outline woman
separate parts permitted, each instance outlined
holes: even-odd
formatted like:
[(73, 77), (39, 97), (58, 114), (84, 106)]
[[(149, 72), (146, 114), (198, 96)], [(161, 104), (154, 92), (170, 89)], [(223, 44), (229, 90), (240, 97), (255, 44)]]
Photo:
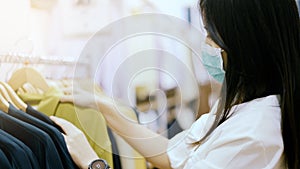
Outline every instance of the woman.
[[(300, 32), (299, 17), (295, 0), (200, 0), (199, 5), (206, 30), (208, 35), (203, 50), (203, 61), (209, 73), (223, 84), (221, 95), (219, 100), (208, 114), (201, 116), (190, 129), (179, 134), (169, 141), (165, 138), (158, 135), (137, 124), (129, 122), (121, 117), (118, 112), (133, 111), (129, 108), (121, 107), (115, 109), (112, 101), (108, 98), (101, 96), (97, 98), (98, 107), (106, 119), (109, 126), (122, 136), (130, 144), (153, 164), (160, 168), (205, 168), (251, 168), (283, 168), (296, 169), (300, 168), (299, 162), (300, 128), (299, 116), (300, 110)], [(86, 168), (91, 161), (98, 158), (88, 145), (82, 134), (66, 121), (53, 117), (52, 119), (66, 130), (67, 135), (65, 136), (69, 149), (74, 160), (81, 168)], [(218, 61), (223, 61), (223, 65), (215, 65), (212, 71), (209, 63), (222, 63)]]

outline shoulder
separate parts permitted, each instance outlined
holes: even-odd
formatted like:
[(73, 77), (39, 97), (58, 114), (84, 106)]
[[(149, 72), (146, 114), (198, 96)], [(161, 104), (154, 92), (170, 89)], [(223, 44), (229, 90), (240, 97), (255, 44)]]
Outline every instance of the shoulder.
[(218, 127), (200, 147), (197, 151), (197, 155), (194, 155), (195, 161), (203, 161), (201, 162), (208, 165), (212, 164), (220, 166), (224, 168), (265, 168), (263, 167), (274, 168), (280, 161), (283, 150), (283, 143), (281, 133), (281, 111), (278, 100), (276, 96), (270, 96), (253, 100), (247, 103), (236, 106), (232, 109), (232, 116)]
[(271, 95), (273, 96), (269, 96), (262, 98), (256, 99), (246, 103), (233, 107), (230, 113), (232, 114), (229, 119), (219, 126), (220, 130), (226, 133), (236, 135), (242, 135), (250, 137), (255, 140), (261, 141), (270, 140), (267, 138), (273, 137), (277, 137), (281, 138), (281, 110), (278, 99), (276, 95)]

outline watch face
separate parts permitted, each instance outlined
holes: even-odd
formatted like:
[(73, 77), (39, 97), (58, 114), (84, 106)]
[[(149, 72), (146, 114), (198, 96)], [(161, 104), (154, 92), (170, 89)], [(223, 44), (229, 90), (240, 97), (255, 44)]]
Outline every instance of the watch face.
[(92, 163), (90, 168), (93, 169), (107, 169), (107, 165), (105, 161), (103, 160), (97, 160)]

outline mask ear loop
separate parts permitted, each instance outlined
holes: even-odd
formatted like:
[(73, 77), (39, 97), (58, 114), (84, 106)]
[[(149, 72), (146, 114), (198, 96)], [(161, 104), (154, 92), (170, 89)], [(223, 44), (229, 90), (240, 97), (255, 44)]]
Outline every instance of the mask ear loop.
[[(220, 58), (221, 56), (220, 61), (222, 63), (220, 63), (224, 72), (225, 72), (225, 67), (223, 59), (222, 54), (221, 54)], [(224, 51), (224, 50), (223, 49), (223, 51)], [(222, 51), (221, 50), (221, 52), (222, 52)]]

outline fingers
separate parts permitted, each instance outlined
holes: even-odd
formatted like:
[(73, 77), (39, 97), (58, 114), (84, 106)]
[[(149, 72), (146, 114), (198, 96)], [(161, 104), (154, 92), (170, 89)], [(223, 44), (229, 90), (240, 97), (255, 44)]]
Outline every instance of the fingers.
[(61, 89), (65, 96), (66, 95), (72, 95), (73, 93), (73, 95), (77, 94), (84, 93), (85, 90), (77, 87), (75, 87), (71, 86), (73, 87), (69, 87), (63, 88)]
[(64, 95), (60, 97), (60, 101), (62, 102), (66, 102), (73, 103), (74, 102), (74, 98), (73, 95)]
[(66, 134), (67, 136), (69, 135), (71, 135), (75, 132), (73, 131), (78, 131), (79, 129), (77, 128), (71, 123), (61, 118), (56, 117), (54, 116), (50, 116), (50, 119), (62, 128)]
[(66, 95), (68, 95), (72, 94), (73, 90), (73, 88), (71, 87), (65, 87), (67, 88), (62, 88), (62, 92)]

